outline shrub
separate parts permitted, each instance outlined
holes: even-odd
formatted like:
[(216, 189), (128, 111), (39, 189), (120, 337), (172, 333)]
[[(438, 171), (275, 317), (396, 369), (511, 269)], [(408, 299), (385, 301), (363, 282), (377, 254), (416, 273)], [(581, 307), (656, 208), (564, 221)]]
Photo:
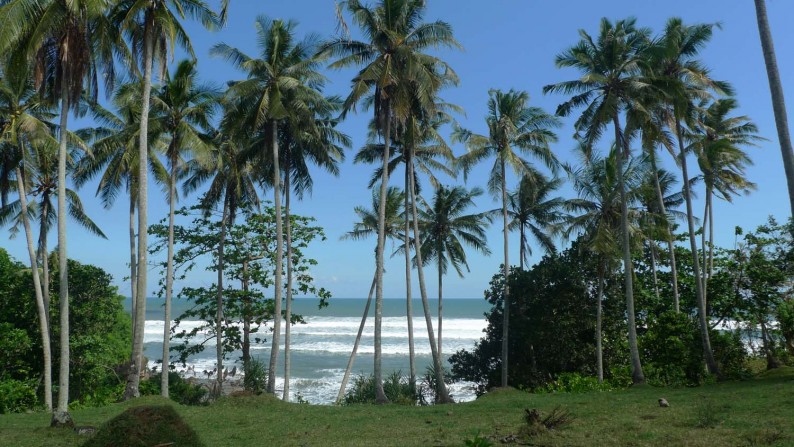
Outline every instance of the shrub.
[(250, 358), (248, 367), (244, 371), (243, 385), (245, 390), (257, 394), (262, 394), (267, 388), (268, 366), (264, 361), (259, 358)]
[(35, 383), (34, 381), (23, 381), (10, 379), (0, 381), (0, 414), (22, 412), (32, 408), (36, 405), (37, 401)]
[[(400, 371), (395, 371), (385, 378), (383, 385), (384, 392), (389, 400), (393, 403), (401, 405), (416, 405), (419, 400), (417, 393), (416, 386), (410, 382), (410, 378), (402, 375)], [(364, 403), (375, 403), (375, 380), (374, 375), (366, 376), (360, 375), (354, 379), (353, 386), (347, 393), (344, 400), (344, 405)]]
[(543, 387), (537, 390), (541, 392), (570, 392), (577, 393), (597, 391), (609, 391), (615, 388), (610, 383), (606, 382), (600, 383), (596, 377), (586, 376), (579, 373), (560, 373), (556, 379), (549, 382)]
[[(207, 397), (208, 391), (206, 387), (196, 384), (194, 384), (183, 378), (176, 372), (169, 372), (169, 397), (170, 399), (183, 405), (203, 405), (207, 403)], [(154, 374), (146, 381), (141, 383), (140, 389), (141, 395), (159, 395), (161, 390), (161, 374)]]
[(697, 323), (693, 318), (683, 313), (668, 311), (649, 321), (648, 330), (641, 341), (642, 349), (648, 359), (643, 366), (647, 382), (652, 385), (659, 386), (689, 386), (701, 384), (705, 377), (703, 366), (702, 350)]
[(166, 405), (161, 406), (143, 406), (130, 408), (101, 426), (96, 435), (85, 443), (83, 447), (103, 447), (107, 446), (120, 447), (147, 446), (151, 445), (174, 446), (192, 446), (199, 447), (204, 445), (191, 427), (187, 425), (173, 407)]
[(747, 351), (738, 331), (728, 332), (722, 332), (714, 331), (710, 333), (710, 339), (715, 358), (720, 368), (723, 379), (749, 379), (752, 375), (748, 365), (748, 358)]
[[(426, 369), (424, 374), (421, 378), (421, 382), (416, 394), (418, 395), (419, 403), (422, 405), (427, 405), (433, 402), (437, 402), (437, 383), (434, 365), (429, 365)], [(448, 369), (442, 367), (444, 382), (448, 386), (453, 382), (453, 378)]]

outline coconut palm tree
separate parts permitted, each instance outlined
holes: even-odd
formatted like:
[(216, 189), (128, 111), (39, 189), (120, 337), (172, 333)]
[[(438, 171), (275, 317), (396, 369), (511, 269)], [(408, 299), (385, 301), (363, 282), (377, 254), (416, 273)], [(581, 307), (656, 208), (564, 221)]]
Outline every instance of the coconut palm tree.
[(784, 94), (779, 72), (771, 31), (768, 20), (765, 0), (755, 0), (755, 6), (761, 44), (769, 83), (773, 109), (787, 182), (792, 215), (794, 215), (794, 155), (789, 128)]
[(274, 202), (276, 217), (276, 233), (277, 245), (275, 283), (275, 317), (270, 357), (267, 389), (269, 393), (275, 393), (275, 383), (279, 349), (281, 321), (281, 306), (283, 291), (283, 259), (284, 239), (281, 196), (281, 173), (278, 128), (283, 121), (306, 114), (313, 104), (320, 104), (324, 99), (318, 89), (325, 79), (317, 70), (319, 61), (314, 57), (317, 48), (318, 36), (310, 35), (300, 41), (295, 40), (296, 21), (272, 20), (264, 16), (259, 16), (255, 23), (260, 49), (259, 58), (252, 58), (241, 51), (223, 43), (213, 46), (211, 53), (222, 57), (247, 73), (247, 79), (233, 83), (229, 90), (229, 95), (246, 103), (249, 117), (246, 121), (252, 128), (268, 132), (266, 136), (272, 164), (272, 183), (274, 187)]
[[(365, 105), (373, 106), (376, 126), (383, 139), (382, 176), (380, 183), (382, 202), (379, 207), (380, 219), (376, 257), (375, 347), (374, 366), (376, 401), (380, 403), (389, 402), (383, 390), (381, 360), (381, 337), (385, 232), (385, 201), (388, 185), (388, 165), (394, 122), (404, 122), (417, 102), (425, 109), (432, 110), (437, 90), (445, 82), (438, 75), (438, 67), (443, 67), (446, 72), (453, 73), (445, 62), (424, 52), (431, 48), (446, 47), (459, 47), (453, 36), (451, 26), (441, 21), (423, 24), (422, 19), (426, 4), (424, 0), (380, 0), (373, 6), (363, 4), (358, 0), (347, 0), (340, 4), (339, 9), (346, 9), (352, 16), (353, 22), (360, 27), (368, 41), (356, 41), (344, 36), (329, 42), (322, 47), (322, 55), (340, 58), (331, 64), (331, 68), (362, 66), (352, 83), (351, 92), (345, 100), (344, 112), (351, 110), (372, 92), (372, 101), (365, 101)], [(409, 91), (412, 97), (406, 97)]]
[[(372, 208), (370, 209), (360, 206), (355, 207), (354, 211), (360, 220), (354, 224), (353, 230), (342, 236), (341, 240), (358, 240), (377, 235), (379, 226), (380, 189), (372, 188)], [(388, 239), (398, 240), (402, 237), (401, 228), (404, 212), (403, 204), (405, 193), (394, 186), (387, 189), (386, 208), (386, 234)], [(336, 402), (340, 403), (343, 399), (369, 312), (376, 284), (377, 274), (374, 274), (372, 283), (361, 321), (350, 357), (345, 371)]]
[(78, 2), (62, 0), (11, 0), (0, 7), (0, 22), (5, 23), (0, 32), (0, 54), (7, 54), (10, 48), (22, 49), (27, 57), (35, 62), (37, 71), (36, 84), (55, 102), (60, 101), (59, 147), (58, 154), (58, 220), (60, 331), (59, 381), (57, 409), (53, 414), (53, 425), (60, 426), (70, 418), (68, 413), (70, 356), (69, 351), (69, 311), (66, 224), (67, 207), (66, 176), (68, 144), (68, 111), (79, 112), (79, 100), (85, 91), (93, 98), (97, 96), (100, 71), (108, 87), (113, 84), (114, 78), (113, 55), (124, 53), (124, 47), (115, 28), (108, 22), (106, 13), (111, 4), (111, 0), (89, 0)]
[(463, 275), (463, 268), (469, 271), (464, 244), (483, 254), (490, 255), (486, 240), (485, 229), (491, 221), (485, 213), (466, 214), (469, 208), (475, 206), (474, 199), (484, 193), (479, 187), (469, 191), (459, 186), (448, 188), (440, 185), (435, 191), (432, 202), (419, 210), (423, 257), (428, 262), (435, 260), (437, 265), (438, 281), (438, 325), (437, 340), (439, 357), (442, 352), (442, 319), (443, 276), (451, 265), (461, 278)]
[[(468, 152), (458, 158), (458, 164), (466, 177), (470, 169), (477, 163), (492, 156), (496, 158), (488, 180), (488, 189), (495, 196), (500, 196), (502, 204), (504, 255), (504, 277), (509, 278), (509, 259), (508, 234), (509, 230), (508, 211), (507, 170), (509, 166), (518, 177), (525, 178), (537, 172), (527, 160), (520, 158), (522, 154), (531, 155), (541, 160), (547, 167), (555, 168), (558, 163), (550, 148), (550, 143), (557, 141), (553, 129), (560, 126), (557, 118), (546, 113), (540, 108), (529, 106), (529, 96), (526, 92), (490, 90), (486, 120), (489, 135), (479, 135), (458, 127), (453, 131), (453, 140), (465, 143)], [(504, 281), (504, 300), (502, 344), (501, 360), (502, 364), (501, 381), (502, 386), (508, 386), (508, 357), (509, 311), (510, 306), (508, 281)]]
[[(143, 79), (141, 100), (138, 162), (139, 166), (147, 165), (148, 156), (148, 135), (149, 115), (153, 70), (156, 63), (159, 68), (161, 78), (165, 76), (168, 58), (177, 43), (181, 46), (195, 59), (190, 39), (180, 23), (187, 17), (200, 20), (206, 28), (214, 28), (220, 25), (220, 17), (201, 0), (120, 0), (115, 5), (111, 14), (114, 24), (129, 38), (133, 51), (133, 56), (130, 60), (135, 70), (142, 64)], [(146, 269), (139, 269), (137, 273), (136, 322), (135, 336), (124, 399), (138, 397), (140, 393), (138, 388), (143, 356), (143, 329), (145, 314), (147, 283)], [(138, 256), (137, 265), (147, 265), (148, 203), (148, 182), (146, 169), (138, 169)]]
[(171, 309), (174, 276), (174, 222), (177, 197), (177, 181), (185, 172), (185, 159), (190, 158), (202, 159), (211, 149), (211, 142), (207, 133), (211, 130), (211, 122), (215, 109), (219, 106), (220, 92), (211, 86), (198, 84), (197, 79), (198, 74), (195, 62), (184, 60), (179, 63), (174, 72), (156, 92), (152, 99), (152, 109), (156, 127), (160, 129), (168, 140), (165, 155), (169, 169), (168, 194), (169, 210), (164, 315), (164, 325), (161, 384), (161, 395), (168, 398), (169, 390), (168, 382)]
[[(755, 189), (755, 184), (747, 179), (746, 167), (752, 164), (752, 160), (743, 150), (742, 146), (753, 146), (762, 139), (757, 134), (757, 128), (747, 116), (728, 116), (739, 107), (737, 102), (734, 98), (718, 99), (701, 110), (692, 137), (694, 143), (700, 169), (702, 174), (693, 178), (693, 181), (703, 181), (705, 188), (705, 205), (701, 246), (703, 253), (703, 270), (704, 298), (707, 299), (707, 285), (713, 269), (713, 200), (714, 196), (731, 203), (734, 195), (746, 194)], [(709, 240), (708, 259), (706, 243), (706, 225), (708, 225)]]
[(648, 95), (649, 84), (641, 76), (642, 63), (647, 59), (647, 49), (650, 45), (649, 30), (636, 27), (636, 20), (632, 18), (613, 23), (604, 17), (600, 22), (599, 34), (594, 38), (584, 30), (578, 31), (582, 39), (575, 45), (556, 56), (556, 65), (561, 68), (575, 68), (582, 74), (581, 78), (546, 86), (544, 92), (562, 93), (572, 97), (557, 108), (557, 115), (568, 116), (577, 108), (584, 107), (584, 111), (575, 122), (575, 128), (578, 136), (588, 150), (598, 141), (609, 124), (613, 125), (617, 151), (616, 168), (617, 182), (623, 202), (622, 223), (621, 229), (626, 301), (628, 317), (630, 354), (632, 367), (632, 379), (635, 384), (644, 383), (645, 379), (642, 370), (637, 339), (634, 305), (633, 274), (628, 210), (626, 200), (626, 189), (623, 183), (624, 161), (629, 155), (630, 149), (621, 122), (621, 115), (641, 114), (645, 108), (639, 106), (638, 101)]
[[(549, 195), (558, 189), (562, 185), (562, 181), (556, 178), (550, 179), (539, 173), (534, 175), (522, 178), (516, 191), (508, 195), (508, 214), (510, 219), (509, 230), (513, 231), (518, 230), (520, 237), (520, 247), (519, 254), (520, 269), (524, 271), (524, 264), (532, 253), (527, 232), (532, 235), (537, 243), (547, 252), (551, 252), (555, 250), (552, 236), (559, 231), (558, 225), (567, 217), (564, 210), (566, 206), (565, 200), (561, 197), (549, 197)], [(494, 210), (494, 212), (501, 212), (501, 210)]]
[[(563, 234), (567, 237), (579, 233), (583, 234), (588, 248), (598, 256), (598, 274), (596, 318), (596, 362), (599, 381), (603, 381), (602, 318), (602, 308), (604, 289), (604, 279), (607, 271), (621, 255), (620, 244), (622, 239), (620, 233), (627, 230), (635, 234), (639, 232), (636, 222), (639, 213), (632, 205), (638, 200), (639, 186), (638, 166), (633, 159), (624, 164), (617, 163), (620, 156), (618, 150), (614, 149), (605, 157), (596, 156), (591, 149), (581, 145), (578, 150), (582, 163), (576, 168), (566, 164), (565, 169), (572, 183), (578, 197), (567, 202), (568, 209), (573, 213), (566, 222), (567, 226)], [(624, 209), (629, 213), (628, 226), (624, 226)], [(621, 195), (621, 184), (626, 192)], [(623, 173), (619, 175), (617, 169), (623, 169)]]
[[(5, 160), (10, 161), (16, 180), (20, 211), (28, 209), (27, 197), (29, 184), (25, 176), (26, 164), (25, 159), (29, 158), (26, 143), (33, 141), (48, 141), (52, 144), (54, 139), (50, 131), (50, 127), (45, 121), (49, 115), (48, 109), (37, 94), (30, 72), (30, 64), (25, 60), (20, 61), (9, 58), (0, 68), (0, 141)], [(52, 375), (49, 321), (49, 298), (45, 299), (40, 278), (32, 230), (27, 212), (20, 212), (26, 239), (32, 276), (42, 342), (44, 399), (48, 411), (52, 411)], [(3, 186), (4, 194), (0, 204), (4, 209), (8, 203), (5, 194), (10, 188)], [(11, 176), (3, 175), (4, 180)]]
[(713, 354), (710, 341), (708, 317), (703, 283), (695, 233), (695, 222), (687, 157), (691, 151), (687, 149), (686, 126), (693, 128), (697, 117), (698, 103), (716, 94), (732, 93), (728, 83), (713, 80), (709, 72), (697, 58), (699, 52), (710, 40), (715, 25), (711, 24), (685, 25), (680, 18), (671, 18), (666, 25), (663, 36), (651, 55), (648, 67), (653, 71), (649, 74), (662, 84), (660, 98), (666, 109), (667, 125), (672, 131), (678, 143), (677, 161), (681, 168), (686, 207), (690, 246), (693, 258), (693, 270), (696, 281), (696, 289), (701, 336), (706, 364), (710, 373), (719, 375), (719, 369)]

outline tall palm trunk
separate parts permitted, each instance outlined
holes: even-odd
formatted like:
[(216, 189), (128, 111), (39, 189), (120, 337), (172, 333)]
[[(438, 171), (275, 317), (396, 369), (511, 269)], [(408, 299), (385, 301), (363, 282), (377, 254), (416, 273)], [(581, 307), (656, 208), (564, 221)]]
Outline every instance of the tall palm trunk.
[(169, 361), (170, 351), (169, 347), (171, 328), (171, 305), (173, 289), (174, 275), (174, 224), (175, 216), (177, 169), (177, 161), (175, 156), (171, 161), (171, 167), (169, 191), (169, 225), (168, 230), (167, 253), (166, 285), (164, 309), (164, 326), (162, 356), (161, 389), (161, 397), (169, 397)]
[(129, 399), (139, 397), (140, 393), (139, 389), (140, 375), (143, 366), (143, 340), (146, 312), (148, 228), (148, 180), (147, 176), (148, 148), (148, 120), (151, 92), (154, 39), (152, 34), (153, 20), (152, 12), (147, 10), (144, 28), (144, 77), (141, 108), (139, 140), (138, 181), (138, 216), (137, 277), (135, 327), (132, 354), (124, 398)]
[(602, 313), (605, 269), (605, 262), (602, 260), (599, 265), (598, 276), (598, 284), (596, 318), (596, 348), (597, 372), (599, 382), (603, 382), (604, 376), (603, 370), (602, 323), (603, 318)]
[(765, 0), (755, 0), (755, 6), (760, 37), (770, 89), (777, 131), (780, 144), (784, 168), (786, 176), (792, 216), (794, 214), (794, 155), (788, 123), (784, 94), (776, 59), (775, 51), (767, 14)]
[(656, 263), (657, 255), (655, 242), (653, 240), (649, 240), (648, 242), (650, 262), (654, 291), (656, 300), (659, 301), (660, 299), (660, 294), (658, 284), (657, 265)]
[(268, 375), (267, 392), (275, 395), (276, 372), (278, 359), (280, 338), (283, 285), (283, 250), (284, 246), (282, 221), (280, 168), (279, 161), (278, 128), (277, 120), (271, 120), (271, 145), (273, 161), (273, 178), (276, 227), (276, 253), (274, 287), (274, 314), (273, 331)]
[(377, 403), (385, 403), (389, 401), (383, 389), (382, 358), (382, 320), (383, 298), (384, 253), (385, 245), (385, 219), (389, 174), (388, 163), (390, 154), (391, 132), (391, 110), (387, 100), (385, 107), (384, 120), (384, 145), (382, 173), (380, 187), (380, 200), (378, 210), (378, 230), (376, 252), (376, 290), (374, 336), (374, 360), (375, 398)]
[(667, 215), (666, 207), (664, 202), (664, 198), (659, 181), (658, 173), (655, 156), (651, 156), (651, 162), (653, 171), (654, 185), (659, 203), (660, 211), (664, 217), (665, 222), (666, 232), (670, 261), (672, 280), (674, 306), (674, 310), (676, 313), (680, 312), (680, 303), (678, 285), (678, 281), (677, 266), (675, 254), (675, 248), (672, 231)]
[(686, 204), (689, 237), (693, 260), (693, 274), (696, 280), (696, 291), (698, 302), (698, 313), (705, 360), (708, 370), (712, 374), (719, 375), (719, 369), (714, 358), (708, 331), (708, 317), (706, 311), (706, 305), (702, 282), (699, 280), (700, 276), (700, 264), (697, 252), (697, 245), (695, 233), (694, 216), (689, 179), (686, 157), (686, 153), (682, 137), (682, 128), (681, 123), (676, 121), (676, 136), (678, 141), (680, 153), (679, 156), (682, 172), (682, 179)]
[(708, 256), (707, 258), (708, 252), (706, 244), (707, 232), (707, 226), (709, 222), (709, 212), (710, 188), (706, 187), (706, 195), (704, 207), (704, 215), (701, 236), (701, 242), (702, 258), (703, 262), (702, 267), (702, 275), (701, 280), (702, 282), (704, 302), (708, 303)]
[(443, 315), (443, 308), (442, 304), (443, 292), (443, 272), (440, 254), (441, 254), (441, 251), (438, 251), (439, 257), (437, 265), (438, 269), (438, 337), (437, 341), (438, 343), (438, 352), (440, 357), (442, 354), (442, 337)]
[(292, 303), (292, 282), (293, 278), (292, 249), (291, 245), (292, 241), (290, 211), (290, 203), (291, 191), (289, 167), (290, 166), (289, 155), (289, 151), (285, 151), (285, 158), (284, 181), (286, 232), (287, 266), (286, 299), (285, 320), (285, 346), (284, 355), (285, 359), (284, 372), (284, 387), (282, 400), (289, 401), (289, 385), (290, 379), (291, 357), (290, 349), (291, 343), (291, 325)]
[(343, 400), (356, 355), (360, 344), (361, 339), (368, 315), (376, 285), (376, 276), (374, 275), (371, 287), (368, 296), (361, 322), (357, 334), (351, 354), (345, 371), (337, 398), (335, 403), (340, 404)]
[(49, 259), (48, 244), (47, 217), (50, 211), (49, 206), (50, 201), (48, 193), (44, 192), (42, 196), (40, 214), (38, 255), (41, 263), (42, 271), (42, 291), (44, 303), (47, 326), (50, 327), (51, 320), (50, 313), (50, 282)]
[(520, 240), (520, 244), (519, 255), (520, 253), (519, 266), (521, 271), (524, 271), (524, 261), (526, 254), (525, 248), (526, 240), (524, 224), (520, 222), (519, 227)]
[(628, 333), (632, 371), (632, 379), (634, 384), (641, 384), (645, 382), (645, 378), (642, 369), (639, 352), (636, 328), (633, 288), (633, 267), (631, 255), (628, 214), (628, 206), (626, 198), (626, 191), (623, 174), (623, 157), (626, 150), (622, 136), (619, 118), (616, 112), (613, 119), (617, 151), (616, 157), (617, 165), (617, 180), (619, 189), (621, 205), (621, 229), (626, 303), (628, 318)]
[[(223, 308), (223, 286), (224, 264), (224, 253), (227, 231), (227, 220), (230, 221), (230, 208), (229, 204), (230, 198), (230, 192), (227, 190), (222, 214), (218, 252), (217, 289), (216, 304), (216, 352), (217, 374), (216, 378), (217, 396), (222, 395), (223, 385), (223, 321), (224, 317)], [(233, 223), (229, 222), (229, 227)]]
[(414, 174), (412, 156), (408, 164), (410, 183), (409, 193), (413, 219), (414, 239), (413, 237), (414, 250), (416, 254), (418, 275), (421, 297), (432, 357), (437, 387), (436, 392), (436, 403), (450, 403), (454, 402), (448, 393), (444, 379), (444, 372), (441, 360), (441, 356), (437, 348), (432, 325), (432, 319), (425, 284), (423, 268), (423, 261), (421, 252), (418, 211), (416, 204)]
[(503, 320), (501, 352), (501, 361), (502, 365), (501, 376), (501, 387), (508, 387), (508, 383), (509, 323), (510, 302), (509, 295), (509, 257), (508, 234), (508, 218), (507, 203), (506, 170), (505, 161), (500, 152), (501, 174), (502, 205), (503, 229), (504, 275), (503, 310)]
[(406, 311), (408, 336), (409, 358), (410, 382), (412, 386), (415, 386), (416, 380), (415, 351), (413, 328), (412, 294), (411, 273), (410, 244), (410, 215), (408, 211), (409, 207), (409, 198), (407, 192), (410, 183), (409, 176), (409, 170), (407, 165), (409, 157), (406, 156), (405, 180), (404, 209), (404, 236), (405, 258), (406, 296)]
[(66, 223), (67, 212), (66, 207), (66, 173), (67, 151), (67, 125), (69, 106), (68, 80), (62, 80), (61, 95), (61, 107), (58, 164), (58, 206), (57, 221), (58, 233), (59, 285), (60, 333), (59, 381), (57, 409), (53, 416), (53, 423), (68, 416), (70, 355), (70, 346), (68, 278), (68, 269)]
[(249, 282), (248, 271), (249, 261), (245, 260), (242, 267), (243, 271), (242, 285), (243, 295), (243, 307), (244, 311), (243, 322), (242, 361), (243, 359), (243, 371), (249, 371), (250, 363), (250, 350), (251, 316), (251, 299), (248, 294), (249, 292)]
[(711, 278), (713, 274), (714, 266), (714, 240), (713, 242), (714, 232), (713, 199), (713, 192), (712, 195), (709, 199), (709, 277)]
[(53, 408), (52, 395), (52, 379), (51, 375), (52, 371), (51, 358), (50, 337), (42, 290), (36, 258), (32, 231), (27, 212), (27, 193), (25, 187), (22, 170), (17, 166), (16, 172), (22, 219), (25, 232), (33, 282), (40, 328), (42, 343), (44, 369), (43, 373), (44, 389), (44, 399), (47, 410), (51, 412)]
[(130, 255), (130, 273), (131, 295), (132, 334), (132, 340), (135, 340), (135, 330), (136, 326), (135, 321), (137, 302), (137, 283), (136, 248), (135, 217), (135, 198), (131, 185), (130, 192), (129, 215), (129, 233)]

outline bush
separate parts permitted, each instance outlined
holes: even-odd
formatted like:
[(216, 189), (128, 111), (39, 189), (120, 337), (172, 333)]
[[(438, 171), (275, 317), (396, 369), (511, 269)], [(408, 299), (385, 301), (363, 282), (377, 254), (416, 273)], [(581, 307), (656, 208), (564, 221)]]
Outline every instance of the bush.
[(589, 376), (585, 376), (579, 373), (561, 373), (556, 379), (549, 382), (543, 387), (536, 390), (538, 392), (568, 392), (577, 393), (597, 391), (609, 391), (615, 389), (609, 382), (599, 382), (596, 377)]
[(710, 339), (714, 355), (724, 379), (742, 380), (751, 378), (752, 374), (748, 366), (748, 361), (747, 351), (740, 335), (739, 331), (727, 332), (722, 332), (714, 331), (710, 333)]
[(243, 385), (245, 390), (257, 394), (262, 394), (267, 388), (268, 366), (264, 361), (259, 358), (250, 358), (248, 367), (244, 371)]
[[(427, 405), (433, 402), (437, 402), (437, 383), (434, 365), (429, 365), (426, 369), (424, 374), (421, 378), (421, 382), (417, 393), (420, 405)], [(448, 369), (442, 367), (444, 382), (448, 386), (453, 382), (453, 378)]]
[[(396, 371), (385, 378), (383, 385), (386, 396), (393, 403), (401, 405), (416, 405), (419, 400), (415, 384), (412, 384), (409, 377), (404, 377), (400, 371)], [(347, 392), (344, 402), (345, 405), (365, 403), (375, 403), (375, 380), (374, 375), (366, 376), (360, 375), (354, 379), (353, 386), (351, 390)]]
[(658, 315), (655, 319), (649, 320), (648, 329), (641, 341), (641, 348), (647, 359), (643, 365), (647, 382), (652, 385), (659, 386), (692, 386), (701, 384), (705, 378), (703, 363), (702, 348), (697, 323), (693, 318), (683, 313), (668, 311)]
[(130, 408), (101, 426), (96, 435), (85, 443), (83, 447), (103, 447), (107, 446), (124, 447), (159, 445), (166, 446), (192, 446), (199, 447), (204, 445), (191, 427), (187, 425), (173, 407), (166, 405), (161, 406), (143, 406)]
[(37, 401), (36, 393), (36, 389), (34, 381), (23, 381), (11, 379), (0, 381), (0, 414), (22, 412), (32, 408), (36, 405)]
[[(203, 405), (207, 403), (207, 397), (208, 391), (206, 387), (192, 383), (184, 379), (177, 372), (169, 372), (169, 397), (170, 399), (183, 405)], [(154, 374), (146, 381), (141, 383), (140, 389), (141, 395), (159, 395), (161, 391), (161, 374)]]

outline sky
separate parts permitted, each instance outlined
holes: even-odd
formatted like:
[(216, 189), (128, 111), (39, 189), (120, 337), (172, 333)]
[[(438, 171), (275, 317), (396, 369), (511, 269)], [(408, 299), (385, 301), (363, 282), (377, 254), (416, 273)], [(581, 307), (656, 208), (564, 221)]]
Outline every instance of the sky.
[[(448, 62), (460, 77), (460, 85), (443, 91), (442, 98), (465, 109), (465, 115), (456, 117), (463, 128), (486, 134), (485, 117), (489, 88), (527, 90), (531, 104), (552, 113), (566, 97), (542, 94), (542, 86), (579, 77), (576, 71), (555, 68), (554, 56), (577, 42), (579, 28), (595, 34), (601, 17), (615, 20), (635, 16), (639, 24), (660, 33), (667, 19), (678, 15), (687, 23), (721, 23), (701, 57), (716, 79), (728, 80), (735, 88), (741, 114), (751, 117), (767, 141), (747, 149), (755, 163), (746, 173), (759, 187), (750, 196), (734, 198), (733, 203), (715, 201), (715, 244), (732, 246), (735, 226), (753, 229), (772, 215), (782, 220), (789, 216), (788, 197), (752, 0), (572, 0), (551, 2), (539, 0), (429, 0), (424, 21), (442, 20), (449, 23), (464, 50), (440, 50), (434, 53)], [(315, 243), (306, 253), (319, 262), (312, 272), (317, 284), (331, 291), (334, 297), (366, 297), (374, 270), (372, 251), (376, 240), (339, 241), (357, 219), (353, 209), (356, 205), (370, 206), (371, 192), (366, 188), (374, 166), (352, 164), (354, 154), (366, 141), (366, 126), (372, 112), (360, 109), (338, 126), (354, 140), (337, 178), (315, 170), (313, 193), (293, 205), (293, 213), (313, 217), (325, 230), (327, 241)], [(332, 38), (338, 30), (333, 0), (245, 1), (235, 0), (225, 29), (210, 32), (195, 23), (185, 23), (195, 49), (201, 79), (219, 86), (244, 76), (223, 60), (209, 56), (209, 49), (220, 41), (253, 55), (257, 55), (254, 20), (260, 13), (274, 19), (296, 20), (298, 36), (314, 33)], [(69, 258), (100, 266), (112, 274), (121, 294), (128, 295), (128, 239), (126, 199), (122, 197), (112, 208), (106, 210), (94, 196), (95, 181), (79, 190), (88, 213), (109, 237), (101, 240), (71, 222), (68, 226)], [(469, 270), (462, 279), (452, 272), (443, 279), (445, 298), (480, 298), (502, 262), (501, 227), (497, 222), (486, 232), (493, 255), (487, 256), (468, 250)], [(784, 90), (788, 95), (789, 114), (794, 113), (791, 99), (794, 89), (794, 29), (788, 24), (794, 15), (794, 2), (787, 0), (766, 0)], [(396, 255), (385, 263), (384, 297), (395, 298), (405, 297), (404, 258)], [(563, 162), (575, 162), (573, 135), (574, 116), (563, 119), (553, 151)], [(325, 70), (329, 81), (325, 93), (346, 96), (356, 69)], [(168, 203), (158, 187), (152, 185), (149, 195), (149, 219), (152, 224), (167, 216)], [(28, 259), (22, 232), (14, 240), (0, 236), (0, 245), (21, 261)], [(485, 188), (491, 160), (472, 170), (464, 186)], [(211, 272), (192, 274), (183, 285), (209, 285), (213, 279)], [(500, 204), (487, 194), (477, 200), (476, 212), (496, 208)], [(429, 297), (437, 296), (435, 267), (426, 268)], [(510, 234), (510, 264), (518, 264), (518, 235)], [(149, 282), (150, 296), (157, 288), (158, 268), (151, 268)], [(530, 263), (536, 263), (543, 254), (534, 244)], [(446, 185), (463, 185), (463, 179), (441, 178)], [(696, 197), (694, 210), (702, 216), (703, 201)], [(573, 197), (570, 185), (564, 185), (559, 195)], [(392, 184), (400, 185), (403, 173), (397, 171)], [(195, 196), (183, 198), (183, 205), (195, 204)], [(464, 146), (452, 146), (457, 156), (465, 152)], [(664, 165), (673, 170), (672, 160), (667, 157)], [(509, 178), (508, 187), (513, 189), (517, 179)], [(419, 296), (415, 277), (413, 297)], [(57, 234), (50, 235), (53, 250)], [(172, 66), (183, 56), (177, 53)], [(272, 190), (265, 193), (272, 201)]]

